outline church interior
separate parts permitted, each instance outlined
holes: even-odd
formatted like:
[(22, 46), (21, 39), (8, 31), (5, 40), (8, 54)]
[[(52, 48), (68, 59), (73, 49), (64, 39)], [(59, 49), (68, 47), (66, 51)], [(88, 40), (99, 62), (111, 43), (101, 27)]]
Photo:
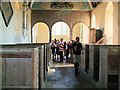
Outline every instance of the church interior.
[[(120, 2), (116, 0), (112, 1), (112, 0), (103, 1), (105, 0), (44, 0), (46, 1), (40, 0), (0, 0), (0, 89), (32, 89), (36, 89), (47, 88), (45, 89), (54, 88), (54, 89), (61, 88), (67, 88), (71, 89), (75, 88), (86, 89), (92, 89), (119, 90), (120, 88), (120, 44), (120, 9)], [(62, 64), (52, 60), (52, 56), (51, 45), (52, 41), (57, 40), (63, 39), (63, 41), (67, 42), (71, 42), (75, 40), (76, 36), (80, 36), (80, 41), (83, 45), (83, 49), (81, 55), (79, 70), (80, 74), (77, 78), (72, 71), (74, 71), (73, 60), (73, 54), (70, 49), (69, 58), (64, 60)]]

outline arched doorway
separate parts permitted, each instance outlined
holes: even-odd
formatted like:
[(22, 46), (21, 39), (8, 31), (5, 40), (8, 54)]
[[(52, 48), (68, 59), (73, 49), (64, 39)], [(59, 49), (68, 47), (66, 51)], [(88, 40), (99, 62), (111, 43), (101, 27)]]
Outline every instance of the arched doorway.
[(43, 22), (39, 22), (35, 24), (32, 29), (32, 39), (33, 43), (49, 43), (49, 30), (48, 26), (44, 23)]
[(83, 23), (79, 22), (75, 24), (73, 28), (72, 35), (72, 40), (75, 40), (76, 36), (79, 36), (80, 38), (80, 40), (81, 42), (86, 44), (89, 43), (89, 30), (88, 26)]
[(113, 3), (111, 2), (109, 2), (106, 8), (105, 15), (105, 29), (104, 33), (106, 38), (105, 39), (105, 43), (108, 44), (113, 44)]
[(56, 39), (54, 38), (58, 39), (62, 38), (66, 41), (69, 41), (70, 39), (70, 34), (69, 36), (70, 30), (70, 29), (68, 25), (69, 24), (64, 23), (66, 22), (58, 21), (60, 22), (56, 22), (52, 27), (52, 40)]

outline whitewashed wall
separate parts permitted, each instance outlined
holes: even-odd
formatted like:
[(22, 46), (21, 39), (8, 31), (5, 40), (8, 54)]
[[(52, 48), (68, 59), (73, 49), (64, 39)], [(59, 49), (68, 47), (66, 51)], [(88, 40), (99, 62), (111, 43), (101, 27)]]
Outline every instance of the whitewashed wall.
[[(8, 26), (9, 27), (6, 27), (1, 13), (0, 11), (0, 44), (6, 44), (10, 43), (9, 44), (17, 43), (28, 42), (26, 43), (31, 42), (30, 36), (31, 38), (31, 31), (30, 33), (31, 29), (30, 31), (31, 27), (30, 29), (30, 23), (27, 24), (29, 24), (28, 27), (27, 34), (24, 38), (23, 36), (22, 32), (23, 34), (22, 26), (23, 28), (23, 10), (22, 3), (18, 2), (17, 1), (17, 0), (15, 1), (17, 2), (11, 2), (11, 3), (13, 10), (13, 15)], [(30, 15), (28, 17), (30, 20)], [(29, 14), (32, 12), (28, 12)]]
[[(93, 16), (95, 16), (95, 20), (94, 22), (95, 22), (95, 26), (94, 28), (103, 30), (104, 32), (105, 38), (106, 38), (104, 42), (105, 44), (109, 44), (116, 45), (120, 44), (120, 42), (118, 42), (118, 31), (119, 33), (118, 26), (119, 26), (118, 21), (118, 2), (102, 2), (104, 3), (100, 3), (92, 12), (91, 18), (93, 18)], [(93, 22), (92, 20), (91, 23), (93, 23)], [(94, 26), (94, 25), (90, 25), (93, 26)], [(108, 14), (109, 13), (111, 14)]]

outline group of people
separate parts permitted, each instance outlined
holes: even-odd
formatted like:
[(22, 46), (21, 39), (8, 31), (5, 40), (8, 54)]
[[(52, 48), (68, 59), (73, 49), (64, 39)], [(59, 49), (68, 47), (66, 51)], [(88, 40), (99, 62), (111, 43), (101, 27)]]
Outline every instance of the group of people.
[[(63, 62), (64, 59), (68, 60), (69, 57), (67, 56), (70, 54), (70, 50), (72, 50), (73, 56), (73, 60), (75, 71), (75, 75), (76, 77), (79, 73), (78, 66), (79, 68), (80, 58), (81, 60), (80, 56), (83, 49), (82, 43), (80, 42), (80, 38), (77, 36), (75, 41), (70, 42), (70, 40), (67, 44), (65, 40), (63, 43), (63, 38), (59, 39), (61, 40), (56, 40), (55, 38), (55, 40), (51, 42), (52, 57), (53, 62), (54, 61)], [(59, 57), (60, 55), (60, 59)], [(67, 58), (64, 58), (65, 57)]]
[(64, 42), (62, 37), (60, 40), (58, 40), (54, 39), (51, 43), (52, 56), (52, 60), (58, 62), (63, 62), (63, 60), (64, 60), (68, 61), (69, 57), (68, 54), (69, 56), (70, 52), (71, 43), (70, 40), (67, 44), (65, 40)]

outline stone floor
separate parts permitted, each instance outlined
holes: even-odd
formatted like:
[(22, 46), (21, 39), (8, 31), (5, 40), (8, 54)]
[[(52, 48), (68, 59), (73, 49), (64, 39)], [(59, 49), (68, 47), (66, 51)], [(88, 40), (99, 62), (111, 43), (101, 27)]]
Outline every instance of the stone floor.
[(69, 63), (52, 63), (49, 68), (48, 73), (46, 84), (46, 88), (96, 88), (94, 81), (92, 81), (90, 77), (81, 69), (78, 70), (80, 70), (80, 74), (76, 77), (74, 74), (74, 69), (73, 64)]

